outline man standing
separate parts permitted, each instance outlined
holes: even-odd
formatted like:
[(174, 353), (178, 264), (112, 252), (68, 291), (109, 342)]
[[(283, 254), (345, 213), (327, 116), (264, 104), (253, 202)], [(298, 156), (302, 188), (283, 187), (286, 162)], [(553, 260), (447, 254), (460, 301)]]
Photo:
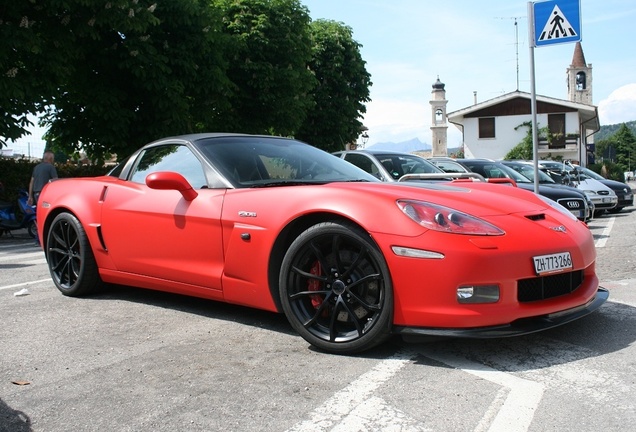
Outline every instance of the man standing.
[(53, 164), (54, 160), (54, 154), (50, 151), (44, 151), (42, 162), (34, 167), (29, 186), (29, 193), (28, 204), (31, 205), (37, 204), (38, 198), (43, 188), (50, 180), (59, 178), (55, 167)]

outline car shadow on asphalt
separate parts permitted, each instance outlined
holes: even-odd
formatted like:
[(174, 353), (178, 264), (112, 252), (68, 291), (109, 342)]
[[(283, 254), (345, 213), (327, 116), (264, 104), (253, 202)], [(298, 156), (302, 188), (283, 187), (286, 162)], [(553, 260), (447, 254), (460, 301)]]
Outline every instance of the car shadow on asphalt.
[[(629, 305), (609, 301), (597, 311), (585, 317), (555, 328), (523, 336), (489, 339), (442, 338), (426, 342), (425, 351), (445, 354), (467, 359), (478, 364), (484, 364), (497, 370), (509, 372), (524, 372), (551, 367), (594, 358), (618, 352), (636, 343), (636, 308)], [(431, 366), (430, 360), (424, 360), (422, 364)], [(451, 367), (447, 365), (437, 364), (441, 367)]]
[(284, 315), (272, 312), (201, 298), (133, 287), (116, 285), (109, 285), (99, 292), (83, 298), (95, 300), (120, 300), (134, 302), (196, 315), (204, 317), (217, 319), (271, 330), (289, 334), (295, 334)]
[[(392, 356), (398, 351), (416, 351), (421, 348), (450, 352), (486, 364), (501, 364), (496, 368), (513, 372), (552, 366), (620, 351), (636, 342), (636, 308), (628, 305), (609, 301), (597, 311), (587, 316), (556, 328), (523, 336), (489, 339), (454, 338), (432, 336), (405, 342), (395, 334), (387, 342), (367, 351), (349, 357), (384, 359)], [(282, 314), (211, 300), (126, 286), (109, 285), (105, 290), (83, 299), (90, 300), (118, 300), (134, 302), (200, 316), (264, 329), (301, 338)], [(307, 343), (307, 349), (316, 352), (323, 352)]]
[[(177, 294), (120, 285), (108, 285), (98, 293), (80, 298), (85, 300), (98, 301), (120, 300), (144, 304), (208, 318), (226, 321), (298, 337), (298, 341), (302, 341), (301, 336), (292, 328), (284, 314), (267, 311), (218, 301)], [(392, 356), (401, 348), (401, 338), (393, 335), (388, 342), (361, 353), (347, 356), (354, 357), (378, 359), (382, 360)], [(325, 352), (311, 345), (306, 344), (308, 350), (329, 355), (339, 355)]]
[(25, 413), (13, 409), (9, 406), (0, 398), (0, 431), (23, 432), (29, 432), (34, 430), (31, 427), (31, 420)]

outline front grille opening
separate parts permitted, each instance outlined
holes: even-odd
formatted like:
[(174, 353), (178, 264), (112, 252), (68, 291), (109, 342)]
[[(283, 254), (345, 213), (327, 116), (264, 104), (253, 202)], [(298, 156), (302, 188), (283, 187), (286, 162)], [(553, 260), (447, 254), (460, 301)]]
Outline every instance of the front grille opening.
[(523, 303), (544, 300), (564, 295), (570, 294), (580, 287), (584, 280), (584, 273), (582, 269), (577, 271), (568, 272), (551, 275), (519, 280), (517, 286), (517, 298), (519, 302)]

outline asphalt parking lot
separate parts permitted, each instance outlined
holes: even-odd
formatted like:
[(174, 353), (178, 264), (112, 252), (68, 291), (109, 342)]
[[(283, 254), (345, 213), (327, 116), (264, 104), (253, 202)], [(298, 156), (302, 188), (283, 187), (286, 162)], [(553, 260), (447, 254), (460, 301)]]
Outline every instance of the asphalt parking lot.
[(632, 208), (594, 220), (589, 225), (597, 246), (597, 271), (602, 285), (610, 289), (610, 300), (597, 313), (563, 327), (524, 337), (494, 340), (437, 339), (409, 345), (397, 339), (361, 356), (339, 356), (317, 352), (295, 334), (283, 316), (199, 299), (124, 287), (114, 288), (95, 296), (80, 299), (61, 296), (50, 280), (43, 254), (24, 233), (0, 239), (0, 432), (43, 431), (459, 431), (630, 431), (636, 423), (636, 270), (636, 211)]

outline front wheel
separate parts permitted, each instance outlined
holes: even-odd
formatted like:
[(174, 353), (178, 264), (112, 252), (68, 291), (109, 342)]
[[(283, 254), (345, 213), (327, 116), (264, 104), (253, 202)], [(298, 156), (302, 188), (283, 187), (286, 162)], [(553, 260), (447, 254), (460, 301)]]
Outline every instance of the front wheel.
[(81, 296), (95, 291), (102, 285), (93, 253), (84, 229), (78, 219), (70, 213), (60, 213), (53, 221), (48, 232), (45, 251), (50, 273), (56, 286), (65, 296)]
[(280, 294), (283, 309), (290, 323), (301, 336), (312, 345), (329, 352), (350, 354), (370, 349), (387, 339), (391, 331), (393, 315), (393, 294), (390, 274), (383, 256), (368, 234), (353, 224), (333, 222), (326, 222), (312, 226), (302, 233), (291, 245), (282, 262), (279, 280)]

